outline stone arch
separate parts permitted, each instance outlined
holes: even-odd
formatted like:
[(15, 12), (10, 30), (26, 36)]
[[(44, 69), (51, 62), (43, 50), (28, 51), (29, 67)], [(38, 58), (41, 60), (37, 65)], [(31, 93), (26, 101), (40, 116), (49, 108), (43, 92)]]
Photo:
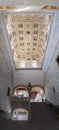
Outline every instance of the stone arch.
[(23, 108), (18, 108), (14, 110), (12, 116), (12, 120), (21, 120), (19, 121), (24, 120), (28, 120), (28, 110)]
[(19, 85), (17, 86), (13, 89), (13, 93), (15, 96), (28, 97), (29, 95), (27, 87), (23, 85)]
[(30, 91), (30, 101), (36, 102), (40, 102), (44, 101), (44, 92), (45, 94), (44, 89), (42, 86), (38, 85), (33, 85)]

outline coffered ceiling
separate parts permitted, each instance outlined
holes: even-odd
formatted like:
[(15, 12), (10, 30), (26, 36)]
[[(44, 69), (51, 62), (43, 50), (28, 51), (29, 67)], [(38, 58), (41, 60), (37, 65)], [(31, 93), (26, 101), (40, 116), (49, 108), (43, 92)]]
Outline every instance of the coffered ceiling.
[(13, 57), (15, 65), (16, 70), (17, 69), (24, 68), (37, 68), (41, 69), (43, 64), (45, 53), (47, 46), (48, 39), (50, 30), (52, 14), (21, 14), (23, 15), (19, 14), (7, 14), (4, 16), (6, 25), (9, 38), (9, 40), (10, 44)]
[[(49, 1), (44, 0), (44, 3), (43, 0), (40, 2), (39, 0), (35, 1), (36, 0), (28, 1), (24, 0), (26, 1), (21, 0), (17, 1), (12, 0), (7, 2), (8, 1), (4, 0), (4, 3), (0, 0), (1, 4), (0, 5), (0, 12), (4, 13), (4, 18), (6, 26), (9, 42), (13, 59), (15, 66), (16, 69), (25, 68), (35, 68), (42, 69), (46, 52), (46, 51), (48, 44), (49, 37), (52, 20), (53, 15), (52, 12), (54, 11), (58, 11), (59, 9), (59, 7), (58, 0), (56, 2), (53, 0), (52, 1), (48, 0)], [(47, 3), (48, 1), (48, 5)]]

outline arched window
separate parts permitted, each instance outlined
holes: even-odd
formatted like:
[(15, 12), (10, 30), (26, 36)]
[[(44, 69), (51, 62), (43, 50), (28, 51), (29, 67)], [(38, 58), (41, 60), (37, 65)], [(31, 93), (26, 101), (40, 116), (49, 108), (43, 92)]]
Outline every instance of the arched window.
[(12, 116), (12, 120), (21, 120), (19, 121), (24, 120), (28, 120), (28, 111), (27, 110), (22, 108), (17, 108), (19, 109), (14, 110)]
[(40, 102), (44, 101), (44, 88), (39, 85), (36, 85), (32, 86), (32, 87), (30, 91), (30, 102)]
[(28, 89), (25, 87), (27, 86), (21, 85), (17, 86), (16, 86), (13, 91), (13, 92), (15, 96), (24, 97), (28, 97), (29, 96)]

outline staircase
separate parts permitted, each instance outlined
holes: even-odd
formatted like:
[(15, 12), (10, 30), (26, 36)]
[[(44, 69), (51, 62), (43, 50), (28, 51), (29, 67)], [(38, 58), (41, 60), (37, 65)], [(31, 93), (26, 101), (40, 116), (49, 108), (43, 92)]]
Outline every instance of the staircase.
[(48, 121), (55, 120), (55, 115), (54, 111), (50, 108), (49, 107), (46, 103), (42, 102), (42, 103), (35, 102), (37, 103), (33, 103), (29, 104), (31, 105), (31, 112), (32, 120), (37, 121), (37, 120), (42, 121)]
[(59, 130), (59, 120), (58, 120), (55, 118), (53, 110), (52, 111), (50, 107), (49, 109), (49, 106), (45, 103), (32, 103), (30, 104), (31, 106), (31, 113), (32, 117), (31, 120), (27, 121), (16, 121), (6, 120), (8, 121), (4, 120), (1, 120), (0, 123), (0, 129), (3, 130), (7, 129), (8, 127), (8, 130)]

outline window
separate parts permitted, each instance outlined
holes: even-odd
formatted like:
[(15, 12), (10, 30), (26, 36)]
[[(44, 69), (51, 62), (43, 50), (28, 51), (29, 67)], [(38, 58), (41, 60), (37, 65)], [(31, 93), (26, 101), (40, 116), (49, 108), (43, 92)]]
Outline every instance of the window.
[[(33, 86), (32, 87), (30, 93), (30, 102), (40, 102), (44, 101), (45, 103), (44, 90), (40, 85), (35, 85)], [(33, 99), (34, 99), (34, 100), (33, 101)]]
[(27, 110), (22, 108), (19, 108), (13, 111), (12, 120), (21, 120), (19, 121), (23, 120), (21, 121), (28, 120), (28, 111)]
[(23, 68), (25, 67), (25, 61), (21, 61), (20, 63), (20, 67)]
[(37, 61), (33, 60), (32, 63), (32, 67), (35, 67), (33, 68), (37, 67)]

